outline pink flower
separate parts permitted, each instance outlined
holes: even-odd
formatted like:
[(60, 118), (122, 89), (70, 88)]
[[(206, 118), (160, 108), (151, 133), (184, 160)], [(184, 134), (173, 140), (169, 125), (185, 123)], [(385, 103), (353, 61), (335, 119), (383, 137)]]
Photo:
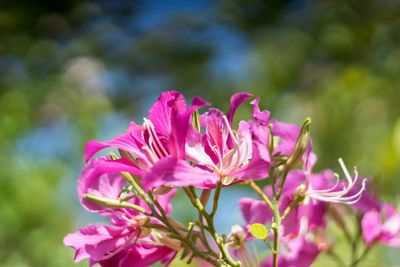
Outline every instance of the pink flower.
[(113, 160), (106, 157), (91, 159), (85, 166), (81, 174), (78, 179), (78, 196), (82, 204), (88, 211), (95, 212), (99, 212), (103, 214), (108, 214), (110, 209), (96, 204), (86, 199), (84, 195), (89, 194), (96, 196), (112, 199), (119, 199), (122, 189), (126, 185), (126, 180), (119, 174), (122, 172), (129, 172), (138, 175), (143, 175), (143, 171), (130, 163), (127, 159), (123, 159)]
[[(159, 232), (146, 227), (146, 223), (150, 221), (155, 224), (160, 223), (156, 219), (147, 217), (140, 213), (130, 208), (109, 208), (101, 206), (86, 200), (83, 196), (88, 193), (92, 195), (109, 199), (120, 199), (125, 181), (121, 176), (114, 174), (100, 172), (98, 166), (89, 166), (84, 170), (83, 175), (90, 175), (81, 181), (93, 181), (88, 184), (82, 183), (79, 188), (79, 192), (83, 206), (93, 212), (99, 212), (103, 215), (108, 215), (112, 225), (108, 226), (98, 225), (91, 225), (83, 228), (74, 233), (68, 234), (64, 239), (64, 244), (76, 250), (75, 259), (75, 263), (89, 257), (91, 266), (98, 263), (102, 266), (123, 266), (127, 267), (134, 266), (148, 266), (158, 261), (165, 262), (169, 262), (180, 248), (178, 243), (174, 248), (169, 245), (170, 242), (164, 242), (169, 238), (163, 232)], [(170, 201), (177, 191), (173, 190), (156, 198), (168, 215), (171, 210)], [(147, 212), (151, 211), (142, 199), (135, 197), (131, 197), (126, 201), (141, 207)], [(99, 164), (105, 159), (101, 158), (97, 160), (93, 160), (94, 165)]]
[(371, 245), (375, 242), (379, 242), (385, 245), (395, 247), (400, 247), (400, 214), (392, 205), (388, 204), (384, 204), (381, 212), (374, 210), (369, 211), (365, 213), (362, 219), (361, 226), (362, 224), (362, 231), (365, 242), (369, 245)]
[[(303, 236), (300, 236), (296, 238), (282, 244), (278, 258), (278, 267), (307, 267), (311, 265), (316, 259), (320, 252), (318, 248), (313, 242), (309, 241)], [(262, 267), (272, 267), (272, 256), (270, 256), (262, 263)]]
[[(307, 203), (298, 203), (300, 204), (291, 210), (291, 211), (282, 222), (281, 237), (284, 238), (292, 238), (307, 231), (313, 231), (317, 229), (324, 229), (326, 225), (325, 218), (326, 206), (323, 202), (317, 201), (311, 201)], [(242, 198), (239, 205), (247, 224), (259, 223), (264, 224), (270, 224), (273, 220), (273, 213), (264, 201), (247, 198)], [(305, 178), (301, 170), (297, 170), (289, 172), (286, 182), (282, 191), (281, 200), (279, 204), (279, 208), (280, 214), (283, 214), (293, 200), (297, 191), (297, 188), (305, 182)], [(270, 186), (264, 188), (264, 192), (267, 196), (272, 197), (272, 194)]]
[(268, 168), (270, 164), (268, 160), (261, 158), (257, 148), (253, 142), (250, 123), (243, 121), (239, 122), (239, 127), (237, 131), (232, 129), (232, 124), (235, 111), (240, 104), (251, 95), (247, 93), (237, 93), (231, 97), (231, 106), (226, 116), (219, 109), (211, 109), (206, 113), (201, 116), (201, 125), (206, 129), (203, 134), (196, 132), (189, 137), (186, 146), (186, 155), (188, 160), (201, 167), (214, 173), (216, 178), (222, 181), (226, 186), (235, 180), (258, 179), (266, 178)]
[(187, 108), (183, 95), (175, 91), (169, 91), (161, 94), (158, 99), (149, 110), (149, 119), (145, 118), (142, 127), (133, 122), (129, 127), (127, 132), (111, 140), (105, 142), (89, 141), (85, 148), (85, 157), (87, 162), (97, 151), (109, 147), (114, 147), (127, 153), (131, 153), (133, 161), (145, 169), (149, 168), (161, 159), (171, 156), (177, 159), (184, 159), (185, 139), (190, 127), (190, 122), (191, 116), (194, 110), (207, 105), (207, 102), (198, 97), (193, 98), (192, 105)]
[(99, 263), (102, 267), (113, 266), (129, 267), (136, 266), (140, 267), (148, 266), (158, 261), (165, 263), (169, 262), (176, 256), (176, 250), (170, 248), (162, 244), (156, 245), (151, 237), (147, 237), (141, 238), (141, 233), (139, 225), (132, 224), (131, 226), (106, 226), (92, 225), (88, 226), (68, 235), (64, 239), (64, 244), (76, 250), (74, 261), (78, 262), (86, 258), (90, 258), (90, 266)]
[[(164, 240), (168, 239), (163, 232), (158, 232), (146, 227), (147, 222), (158, 224), (158, 220), (147, 217), (137, 211), (130, 208), (111, 208), (96, 204), (84, 198), (88, 194), (98, 197), (111, 200), (119, 200), (126, 199), (125, 202), (139, 206), (149, 213), (150, 209), (143, 200), (133, 195), (124, 195), (124, 189), (127, 185), (126, 180), (121, 176), (120, 172), (129, 172), (140, 176), (144, 172), (125, 159), (112, 160), (105, 157), (89, 160), (78, 179), (78, 194), (82, 204), (86, 209), (92, 212), (97, 212), (108, 217), (112, 225), (108, 226), (100, 225), (91, 225), (83, 228), (74, 233), (68, 234), (64, 239), (64, 244), (76, 250), (75, 258), (76, 262), (86, 258), (90, 259), (91, 266), (98, 263), (102, 266), (148, 266), (158, 261), (169, 262), (180, 248), (178, 243), (176, 247), (172, 247)], [(168, 215), (171, 211), (171, 200), (177, 190), (171, 190), (166, 194), (157, 196), (158, 202)]]
[[(278, 265), (281, 267), (308, 267), (313, 263), (321, 251), (317, 244), (317, 239), (326, 226), (325, 219), (326, 208), (324, 202), (313, 201), (306, 204), (301, 204), (293, 209), (286, 218), (282, 221), (280, 235), (280, 250), (278, 258)], [(240, 201), (240, 208), (248, 225), (255, 223), (268, 224), (272, 223), (273, 219), (272, 211), (268, 207), (263, 201), (243, 197)], [(281, 201), (279, 205), (280, 214), (283, 214), (286, 209), (292, 201), (299, 185), (305, 182), (305, 177), (302, 170), (297, 170), (289, 173), (281, 195)], [(272, 266), (272, 256), (269, 256), (260, 266), (267, 267)], [(264, 191), (270, 198), (272, 194), (271, 189), (268, 185)]]
[[(142, 184), (146, 190), (162, 186), (181, 186), (196, 185), (200, 187), (208, 187), (216, 182), (216, 177), (208, 171), (191, 166), (185, 159), (185, 149), (186, 137), (190, 132), (194, 131), (191, 125), (191, 116), (193, 111), (208, 104), (205, 101), (198, 97), (193, 98), (191, 107), (186, 107), (185, 100), (181, 94), (175, 91), (169, 91), (161, 94), (159, 98), (151, 108), (149, 112), (149, 119), (144, 119), (144, 123), (140, 126), (132, 122), (128, 128), (127, 132), (111, 140), (105, 142), (89, 141), (85, 148), (85, 157), (87, 161), (97, 152), (102, 149), (110, 147), (116, 148), (121, 152), (125, 159), (121, 160), (120, 171), (126, 171), (142, 177)], [(106, 165), (115, 166), (114, 162), (110, 160)]]

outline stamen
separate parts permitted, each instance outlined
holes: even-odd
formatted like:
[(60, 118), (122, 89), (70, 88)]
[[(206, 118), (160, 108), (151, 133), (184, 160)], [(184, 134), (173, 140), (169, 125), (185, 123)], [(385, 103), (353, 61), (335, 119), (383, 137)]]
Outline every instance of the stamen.
[(216, 145), (211, 146), (210, 144), (210, 146), (211, 150), (217, 155), (219, 163), (218, 164), (218, 169), (221, 169), (222, 168), (223, 158), (221, 156), (221, 154), (220, 154)]
[[(335, 189), (339, 184), (339, 178), (340, 178), (338, 174), (335, 173), (334, 175), (336, 179), (335, 185), (327, 189), (324, 189), (318, 190), (313, 189), (312, 188), (313, 192), (320, 193), (329, 192)], [(310, 187), (311, 189), (311, 184)]]
[(149, 120), (145, 118), (144, 117), (144, 121), (143, 125), (148, 129), (150, 135), (151, 135), (153, 140), (155, 141), (154, 145), (162, 157), (164, 157), (168, 156), (168, 153), (162, 144), (161, 141), (155, 131), (154, 124)]
[(236, 146), (238, 146), (238, 142), (235, 136), (228, 120), (226, 116), (224, 114), (223, 119), (228, 130), (228, 132), (229, 134)]
[(354, 187), (357, 183), (358, 177), (358, 173), (356, 168), (354, 168), (354, 178), (351, 177), (348, 171), (346, 166), (340, 157), (339, 163), (345, 175), (347, 181), (347, 185), (344, 185), (342, 189), (338, 191), (332, 191), (337, 188), (339, 181), (339, 176), (335, 173), (336, 181), (334, 186), (328, 189), (318, 190), (314, 190), (310, 187), (308, 191), (307, 190), (307, 195), (311, 198), (322, 201), (336, 203), (354, 204), (362, 197), (362, 193), (366, 190), (366, 179), (362, 179), (361, 188), (357, 192), (349, 196), (346, 196)]
[(151, 159), (153, 163), (156, 163), (158, 160), (157, 155), (147, 146), (142, 146), (142, 149), (147, 152)]

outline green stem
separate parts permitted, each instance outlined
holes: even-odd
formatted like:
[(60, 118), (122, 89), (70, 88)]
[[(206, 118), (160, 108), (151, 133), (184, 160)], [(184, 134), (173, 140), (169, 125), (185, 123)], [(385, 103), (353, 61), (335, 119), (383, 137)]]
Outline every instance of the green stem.
[(209, 253), (215, 257), (218, 257), (218, 255), (211, 247), (207, 239), (206, 233), (205, 231), (205, 227), (202, 222), (203, 218), (203, 217), (199, 211), (199, 222), (200, 234), (202, 242), (205, 246), (207, 249), (208, 253)]
[(163, 222), (168, 228), (176, 237), (179, 240), (183, 243), (192, 251), (193, 255), (201, 258), (207, 261), (213, 265), (213, 266), (222, 267), (222, 266), (219, 262), (215, 260), (205, 253), (202, 252), (198, 250), (190, 240), (183, 236), (182, 236), (180, 232), (176, 230), (174, 226), (172, 226), (170, 220), (166, 215), (165, 211), (164, 210), (157, 200), (153, 193), (150, 191), (148, 194), (156, 206), (159, 211), (161, 215), (156, 217)]
[(216, 191), (215, 189), (213, 201), (213, 207), (210, 216), (213, 218), (215, 215), (218, 208), (218, 205), (220, 194), (222, 187), (222, 183), (220, 180), (217, 184)]
[(274, 203), (274, 207), (273, 211), (274, 221), (271, 227), (274, 233), (274, 239), (272, 252), (273, 258), (273, 267), (278, 267), (278, 263), (279, 243), (279, 233), (281, 221), (281, 216), (280, 218), (279, 210), (278, 201), (275, 200)]
[(329, 205), (328, 208), (328, 212), (330, 216), (331, 216), (333, 220), (342, 231), (348, 243), (351, 244), (353, 241), (353, 239), (349, 230), (344, 219), (343, 220), (343, 215), (335, 208), (337, 207), (333, 205)]
[(296, 196), (286, 209), (284, 211), (281, 217), (281, 220), (282, 222), (291, 211), (293, 209), (304, 200), (304, 197)]
[(357, 231), (356, 235), (352, 241), (351, 243), (352, 255), (352, 262), (356, 260), (357, 251), (358, 245), (362, 239), (362, 231), (361, 220), (361, 216), (357, 214), (355, 214), (355, 218)]
[(344, 262), (340, 257), (341, 256), (337, 255), (334, 251), (328, 251), (327, 254), (328, 255), (334, 260), (337, 262), (338, 266), (344, 267), (346, 266)]
[[(201, 214), (207, 222), (207, 230), (210, 234), (214, 240), (218, 247), (221, 253), (221, 259), (229, 266), (235, 267), (239, 267), (241, 264), (233, 259), (230, 255), (224, 243), (222, 238), (220, 237), (216, 231), (214, 223), (213, 218), (204, 208), (201, 202), (193, 192), (188, 188), (184, 188), (184, 191), (188, 197), (192, 204)], [(214, 201), (219, 199), (214, 197)], [(217, 206), (217, 204), (213, 204), (213, 206)], [(203, 223), (200, 221), (201, 225)]]
[(269, 199), (268, 196), (266, 196), (259, 186), (253, 181), (251, 180), (249, 183), (249, 184), (252, 188), (264, 201), (273, 212), (274, 208), (274, 207), (272, 203)]
[(253, 189), (264, 201), (272, 211), (273, 213), (274, 218), (274, 222), (272, 223), (271, 228), (273, 230), (274, 236), (273, 246), (271, 252), (272, 250), (273, 262), (273, 267), (277, 267), (278, 265), (279, 240), (279, 233), (281, 221), (282, 220), (281, 216), (279, 212), (279, 202), (277, 198), (275, 198), (273, 204), (271, 201), (268, 197), (254, 181), (250, 181), (249, 184)]
[(287, 164), (285, 164), (284, 167), (281, 178), (279, 185), (277, 194), (275, 194), (275, 199), (278, 200), (280, 199), (282, 192), (285, 181), (290, 169), (290, 166)]
[(354, 267), (358, 266), (358, 265), (361, 261), (365, 259), (365, 258), (368, 254), (372, 248), (373, 245), (368, 245), (370, 246), (367, 246), (363, 252), (360, 257), (358, 257), (355, 261), (354, 259), (350, 265), (350, 267)]

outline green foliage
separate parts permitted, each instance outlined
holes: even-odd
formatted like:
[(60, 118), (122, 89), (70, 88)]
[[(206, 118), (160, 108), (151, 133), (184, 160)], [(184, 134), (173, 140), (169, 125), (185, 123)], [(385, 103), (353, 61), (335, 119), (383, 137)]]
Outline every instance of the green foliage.
[(255, 238), (263, 240), (268, 236), (268, 230), (263, 224), (255, 223), (251, 225), (250, 226), (249, 231)]

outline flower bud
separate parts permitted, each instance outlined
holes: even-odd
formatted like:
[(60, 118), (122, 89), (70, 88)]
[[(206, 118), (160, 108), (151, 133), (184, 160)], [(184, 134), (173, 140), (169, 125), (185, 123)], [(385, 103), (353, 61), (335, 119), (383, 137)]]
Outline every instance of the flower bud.
[(307, 117), (303, 124), (298, 138), (295, 145), (293, 152), (288, 159), (287, 164), (290, 167), (292, 167), (300, 160), (307, 148), (309, 143), (310, 133), (310, 129), (311, 119)]

